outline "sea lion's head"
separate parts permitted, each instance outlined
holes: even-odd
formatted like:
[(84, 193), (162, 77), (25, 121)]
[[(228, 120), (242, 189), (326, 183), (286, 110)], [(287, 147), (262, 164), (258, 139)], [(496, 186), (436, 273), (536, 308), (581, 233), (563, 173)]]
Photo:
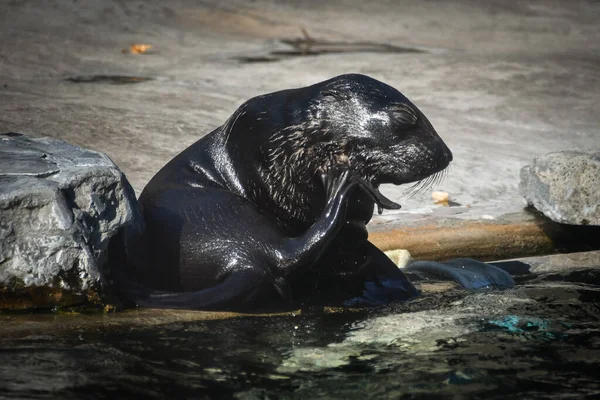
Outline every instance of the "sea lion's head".
[[(291, 224), (307, 227), (315, 221), (324, 206), (324, 194), (319, 177), (333, 167), (343, 165), (354, 171), (376, 190), (380, 184), (389, 183), (397, 185), (420, 181), (442, 171), (452, 161), (452, 154), (423, 113), (400, 92), (388, 85), (364, 75), (350, 74), (336, 77), (308, 87), (277, 92), (252, 99), (239, 109), (233, 123), (241, 128), (227, 128), (238, 135), (233, 140), (237, 158), (245, 157), (245, 165), (255, 165), (256, 174), (250, 173), (245, 186), (253, 186), (249, 196), (258, 204), (270, 204), (275, 206), (277, 215)], [(374, 202), (357, 192), (354, 200), (349, 201), (350, 217), (366, 222), (371, 218)], [(394, 203), (381, 196), (376, 203), (382, 208), (395, 208)]]
[(452, 154), (423, 113), (399, 91), (370, 77), (352, 74), (340, 76), (326, 82), (313, 106), (317, 111), (317, 118), (326, 122), (327, 135), (323, 136), (321, 146), (337, 149), (335, 156), (325, 161), (325, 168), (335, 163), (348, 163), (349, 167), (375, 187), (387, 182), (397, 185), (420, 181), (445, 169), (452, 160)]

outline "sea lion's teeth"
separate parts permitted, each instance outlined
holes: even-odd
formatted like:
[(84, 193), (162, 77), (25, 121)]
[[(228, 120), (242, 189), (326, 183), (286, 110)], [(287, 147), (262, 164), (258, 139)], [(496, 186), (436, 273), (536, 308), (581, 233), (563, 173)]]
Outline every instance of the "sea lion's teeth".
[(382, 212), (382, 208), (389, 209), (400, 209), (401, 205), (392, 201), (384, 196), (379, 190), (378, 188), (373, 188), (373, 192), (374, 192), (376, 196), (376, 200), (378, 207), (378, 211), (380, 215)]
[(401, 205), (392, 201), (384, 196), (375, 185), (368, 181), (360, 177), (357, 177), (358, 181), (361, 182), (368, 191), (378, 206), (378, 211), (380, 215), (383, 209), (400, 209)]

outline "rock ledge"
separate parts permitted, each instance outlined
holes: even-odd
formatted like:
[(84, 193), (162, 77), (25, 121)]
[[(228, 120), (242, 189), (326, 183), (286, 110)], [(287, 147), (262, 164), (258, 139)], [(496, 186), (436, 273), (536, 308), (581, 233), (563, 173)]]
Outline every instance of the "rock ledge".
[(109, 239), (127, 225), (134, 223), (139, 215), (135, 194), (124, 175), (105, 154), (72, 145), (58, 139), (47, 137), (32, 137), (14, 133), (0, 134), (0, 308), (25, 308), (75, 304), (87, 300), (99, 300), (99, 293), (104, 283), (103, 273), (106, 263)]
[(523, 167), (521, 171), (521, 177), (520, 190), (527, 202), (555, 222), (577, 225), (600, 225), (600, 149), (598, 150), (577, 150), (549, 153), (535, 159), (532, 165)]

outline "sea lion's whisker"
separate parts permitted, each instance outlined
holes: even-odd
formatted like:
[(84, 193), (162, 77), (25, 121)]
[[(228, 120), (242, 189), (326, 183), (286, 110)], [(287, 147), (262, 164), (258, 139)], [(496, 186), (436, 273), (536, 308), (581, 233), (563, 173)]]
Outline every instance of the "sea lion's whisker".
[(423, 181), (423, 180), (415, 182), (413, 185), (412, 185), (403, 191), (402, 195), (408, 198), (409, 198), (413, 197), (414, 193), (418, 190), (419, 185), (421, 185)]
[(407, 197), (407, 198), (411, 198), (418, 194), (423, 192), (426, 188), (431, 186), (432, 180), (434, 176), (432, 175), (430, 176), (417, 182), (403, 192), (403, 195)]
[(440, 180), (438, 184), (440, 184), (446, 179), (449, 174), (450, 166), (448, 166), (448, 167), (441, 171), (441, 176)]
[(415, 193), (412, 195), (416, 195), (422, 193), (426, 187), (427, 188), (430, 184), (432, 179), (432, 176), (430, 176), (420, 182), (422, 183), (417, 187)]
[(439, 172), (435, 174), (434, 173), (433, 178), (430, 187), (431, 188), (433, 188), (437, 186), (441, 175), (441, 173)]
[(421, 186), (417, 192), (419, 194), (423, 193), (429, 189), (434, 185), (436, 179), (436, 175), (438, 174), (433, 174), (435, 175), (432, 175), (426, 179), (424, 184)]
[(433, 187), (437, 186), (441, 184), (445, 177), (445, 173), (443, 169), (442, 171), (438, 172), (435, 177), (434, 182), (432, 186)]
[(419, 184), (419, 182), (416, 182), (411, 185), (403, 190), (402, 193), (403, 196), (407, 196), (413, 189), (415, 186)]
[(448, 174), (448, 168), (447, 168), (416, 182), (403, 191), (402, 195), (408, 198), (411, 198), (418, 194), (422, 193), (439, 185), (444, 181)]

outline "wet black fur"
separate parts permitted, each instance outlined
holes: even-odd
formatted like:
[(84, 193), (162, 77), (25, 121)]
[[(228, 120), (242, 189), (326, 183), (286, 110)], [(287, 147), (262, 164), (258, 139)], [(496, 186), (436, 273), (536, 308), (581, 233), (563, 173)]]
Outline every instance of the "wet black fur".
[(139, 299), (139, 303), (147, 306), (216, 309), (290, 308), (308, 304), (369, 304), (411, 297), (416, 294), (414, 288), (387, 257), (367, 241), (365, 225), (371, 218), (377, 198), (376, 188), (383, 183), (402, 184), (421, 180), (444, 169), (453, 158), (450, 151), (418, 108), (394, 88), (367, 76), (352, 74), (339, 76), (311, 86), (272, 93), (248, 100), (224, 124), (189, 147), (163, 167), (149, 183), (140, 197), (147, 229), (143, 237), (144, 251), (137, 253), (130, 262), (137, 280), (155, 292), (149, 297)]

